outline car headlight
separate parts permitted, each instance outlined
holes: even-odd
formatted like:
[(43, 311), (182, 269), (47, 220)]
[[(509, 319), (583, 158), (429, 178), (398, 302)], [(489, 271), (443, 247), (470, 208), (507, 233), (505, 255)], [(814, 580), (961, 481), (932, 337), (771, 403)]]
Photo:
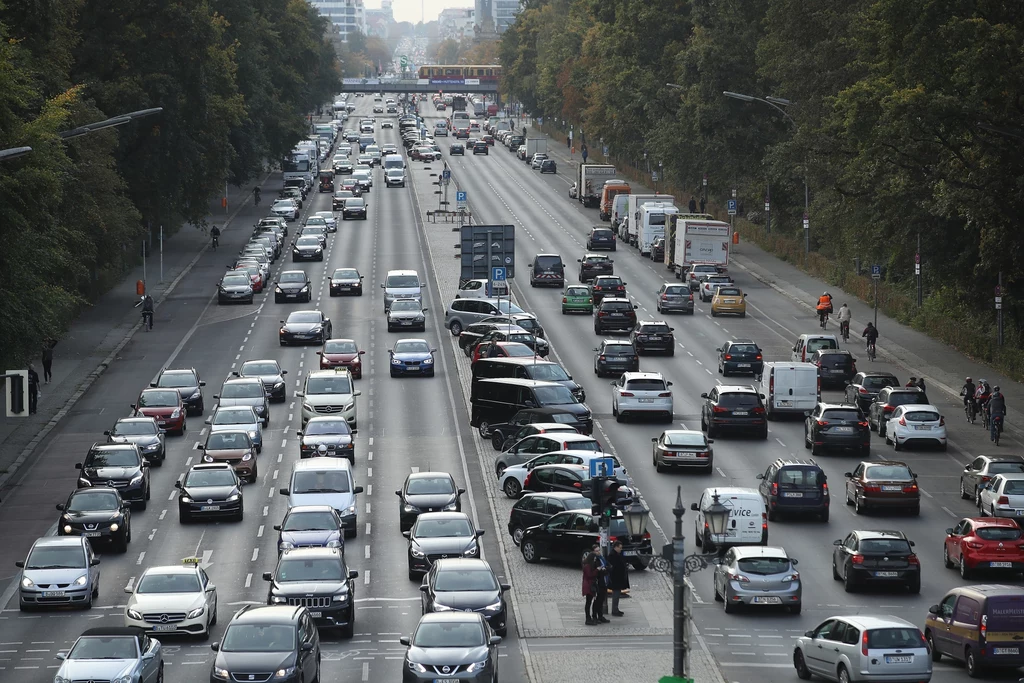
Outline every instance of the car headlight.
[(256, 429), (248, 432), (250, 438), (255, 439), (257, 438), (257, 433)]
[(113, 679), (111, 683), (132, 683), (133, 677), (130, 673), (115, 679)]
[(227, 670), (214, 665), (212, 673), (213, 677), (223, 680), (227, 680), (229, 678), (229, 674)]
[(408, 664), (408, 668), (412, 671), (418, 673), (424, 673), (428, 670), (421, 663), (409, 661)]
[(496, 602), (485, 607), (484, 610), (489, 612), (493, 612), (497, 611), (501, 609), (503, 605), (500, 600)]
[(425, 555), (417, 546), (413, 545), (410, 548), (410, 554), (415, 558), (419, 559), (424, 557)]
[(181, 409), (179, 408), (175, 408), (173, 412), (171, 413), (170, 417), (173, 419), (180, 417), (181, 413)]
[(292, 666), (293, 667), (288, 667), (277, 670), (275, 677), (280, 678), (285, 678), (292, 675), (296, 672), (296, 667)]
[(356, 507), (354, 504), (349, 506), (344, 510), (342, 514), (345, 515), (352, 515), (356, 514)]
[(286, 541), (279, 541), (278, 546), (279, 550), (283, 550), (292, 549), (295, 547), (293, 543)]
[(433, 359), (432, 357), (428, 357), (423, 360), (423, 363), (424, 365), (433, 363)]
[(278, 381), (273, 384), (273, 388), (276, 389), (280, 388), (284, 386), (284, 382), (282, 381)]
[(141, 621), (143, 618), (140, 612), (134, 609), (130, 608), (125, 611), (127, 616), (132, 619)]
[(342, 541), (338, 540), (330, 540), (325, 545), (326, 548), (342, 548), (343, 546)]
[(392, 357), (391, 362), (392, 365), (402, 365), (403, 361), (397, 358)]
[(191, 611), (187, 614), (186, 618), (189, 619), (197, 618), (205, 612), (205, 606), (201, 606)]
[(241, 460), (244, 462), (251, 460), (253, 454), (249, 453), (245, 453), (247, 454), (244, 454)]
[(114, 532), (118, 531), (119, 527), (119, 526), (116, 522), (111, 524), (110, 525), (110, 531)]
[(318, 326), (313, 328), (310, 330), (310, 333), (318, 333), (322, 331), (322, 326)]
[(438, 612), (450, 611), (454, 611), (456, 609), (450, 606), (438, 603), (433, 603), (433, 611)]
[(283, 290), (279, 287), (281, 286), (276, 286), (275, 288), (275, 292), (278, 293), (283, 293)]
[(189, 496), (185, 495), (181, 495), (179, 499), (180, 502), (185, 503), (191, 503), (193, 502), (191, 498)]
[(417, 512), (419, 511), (417, 507), (409, 504), (405, 504), (403, 507), (403, 511), (406, 512), (412, 513), (413, 512)]
[(240, 498), (240, 494), (235, 493), (237, 494), (233, 494), (227, 498), (227, 502), (235, 502), (239, 500)]
[(85, 478), (79, 478), (78, 483), (79, 487), (91, 487), (92, 485), (91, 481)]
[(60, 676), (55, 676), (54, 679), (54, 683), (70, 683), (70, 680)]
[(444, 507), (444, 511), (453, 511), (457, 510), (457, 505), (458, 507), (457, 501), (453, 501)]
[(190, 399), (195, 399), (200, 398), (201, 394), (201, 391), (197, 388), (190, 397)]
[(305, 291), (309, 289), (309, 284), (307, 284), (303, 286), (300, 291)]
[(479, 547), (475, 542), (473, 545), (463, 552), (463, 555), (467, 557), (473, 557), (477, 555), (479, 551)]
[(322, 248), (320, 248), (318, 247), (315, 251), (315, 253), (320, 253), (322, 252)]
[(71, 533), (72, 529), (73, 528), (69, 525), (65, 525), (62, 530), (66, 533)]
[(282, 596), (271, 596), (270, 600), (271, 604), (283, 604), (287, 602), (287, 598)]
[(130, 485), (136, 485), (142, 482), (143, 480), (143, 475), (144, 474), (140, 473), (136, 475), (130, 480)]
[(30, 578), (26, 576), (21, 580), (21, 586), (24, 588), (31, 588), (35, 586), (34, 582)]
[(145, 447), (146, 452), (147, 451), (155, 451), (159, 449), (160, 448), (160, 444), (159, 443), (155, 443)]
[(467, 673), (472, 673), (483, 670), (488, 664), (488, 659), (480, 662), (475, 662), (468, 665), (466, 669)]
[(203, 461), (209, 463), (213, 462), (214, 461), (212, 457), (208, 455), (204, 455), (203, 457)]
[(344, 603), (348, 601), (349, 597), (349, 592), (343, 592), (333, 596), (333, 602)]
[(310, 404), (306, 402), (305, 401), (302, 405), (303, 409), (309, 412), (315, 412), (313, 406)]
[(355, 406), (355, 402), (353, 401), (349, 403), (344, 405), (343, 410), (343, 411), (347, 411), (353, 409)]
[(85, 586), (88, 581), (88, 573), (79, 577), (73, 582), (72, 586)]

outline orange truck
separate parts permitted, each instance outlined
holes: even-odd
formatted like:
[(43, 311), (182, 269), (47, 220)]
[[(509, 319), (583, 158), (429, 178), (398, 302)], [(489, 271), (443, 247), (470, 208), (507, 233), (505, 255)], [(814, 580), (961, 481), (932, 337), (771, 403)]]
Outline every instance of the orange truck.
[(614, 200), (616, 195), (621, 194), (629, 195), (631, 192), (631, 186), (626, 182), (619, 179), (612, 179), (605, 181), (603, 186), (599, 209), (599, 216), (602, 221), (610, 221), (612, 213)]

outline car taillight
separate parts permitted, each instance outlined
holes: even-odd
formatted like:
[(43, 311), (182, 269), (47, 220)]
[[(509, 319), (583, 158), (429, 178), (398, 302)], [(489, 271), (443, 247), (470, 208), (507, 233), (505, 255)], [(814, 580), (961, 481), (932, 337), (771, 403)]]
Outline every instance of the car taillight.
[(599, 360), (603, 361), (606, 360), (606, 356), (604, 355), (600, 355), (599, 358)]
[(645, 531), (643, 535), (643, 537), (646, 541), (647, 540), (651, 539), (651, 535), (650, 532)]
[(604, 311), (599, 311), (598, 313), (598, 317), (604, 317), (608, 315), (608, 313)]
[(619, 397), (632, 397), (636, 396), (633, 393), (629, 392), (621, 392)]
[(672, 393), (670, 392), (663, 392), (658, 394), (658, 398), (659, 397), (663, 398), (672, 397)]
[(971, 541), (973, 542), (967, 542), (966, 544), (968, 548), (975, 549), (980, 549), (984, 547), (984, 544), (982, 543)]
[(767, 530), (768, 525), (767, 520), (767, 513), (763, 511), (762, 516), (762, 529), (763, 531)]
[(864, 559), (863, 555), (857, 554), (856, 554), (851, 557), (851, 563), (854, 564), (862, 564), (864, 560)]
[(726, 354), (724, 357), (725, 360), (731, 360), (732, 358), (731, 354)]
[(701, 452), (697, 453), (697, 457), (700, 458), (708, 458), (710, 454), (709, 453), (709, 452), (704, 451), (706, 452)]
[(981, 616), (981, 621), (979, 629), (980, 633), (979, 634), (981, 639), (984, 639), (987, 635), (987, 613)]
[(903, 493), (914, 493), (918, 492), (918, 484), (911, 484), (903, 487)]
[(757, 415), (761, 415), (765, 413), (765, 409), (763, 407), (759, 406), (754, 408), (752, 412)]
[(883, 412), (885, 413), (889, 413), (893, 411), (895, 407), (896, 406), (892, 406), (886, 405), (882, 407)]
[(997, 500), (997, 504), (1002, 505), (1008, 505), (1009, 501), (1007, 496), (1000, 496)]
[(981, 479), (982, 483), (987, 482), (992, 478), (989, 476), (982, 476)]
[(716, 413), (726, 413), (730, 411), (726, 408), (724, 408), (719, 406), (714, 406), (713, 408), (713, 412)]
[(920, 564), (919, 560), (916, 554), (910, 554), (907, 559), (908, 563), (911, 565), (919, 566)]
[(942, 417), (940, 416), (939, 426), (944, 426), (945, 424), (945, 422), (944, 417)]
[(906, 421), (905, 417), (901, 417), (899, 421), (899, 424), (903, 426), (906, 426)]
[(819, 426), (826, 426), (830, 423), (828, 421), (824, 420), (817, 420), (818, 427)]
[(730, 580), (746, 583), (750, 582), (749, 578), (737, 573), (729, 572), (727, 575)]
[(762, 360), (763, 358), (762, 354), (758, 353), (755, 357), (755, 360)]
[(858, 393), (863, 395), (867, 395), (869, 393), (867, 389), (862, 386), (858, 388)]
[(820, 360), (815, 363), (815, 365), (819, 368), (823, 368), (822, 363)]
[(594, 286), (593, 289), (595, 291), (601, 291), (603, 287), (599, 286)]
[(778, 484), (773, 482), (771, 486), (771, 495), (776, 496), (778, 495)]
[(567, 299), (568, 298), (564, 297), (563, 296), (562, 303), (567, 303)]
[(881, 491), (880, 486), (874, 485), (865, 485), (863, 488), (865, 492), (878, 493)]
[(862, 656), (868, 656), (868, 630), (865, 629), (862, 635), (861, 646)]
[(859, 421), (861, 422), (857, 422), (858, 426), (865, 428), (869, 427), (869, 423), (866, 421)]
[(693, 297), (692, 292), (691, 294), (689, 294), (688, 299), (691, 303), (693, 301)]
[(660, 299), (664, 301), (668, 299), (668, 295), (667, 294), (663, 294)]
[(531, 483), (532, 479), (533, 473), (531, 470), (527, 475), (524, 481), (523, 485), (524, 489), (529, 487)]
[(825, 498), (829, 495), (829, 492), (827, 483), (823, 483), (822, 486), (822, 494)]
[(573, 483), (573, 487), (576, 488), (581, 489), (582, 487), (582, 483), (578, 481), (574, 481)]

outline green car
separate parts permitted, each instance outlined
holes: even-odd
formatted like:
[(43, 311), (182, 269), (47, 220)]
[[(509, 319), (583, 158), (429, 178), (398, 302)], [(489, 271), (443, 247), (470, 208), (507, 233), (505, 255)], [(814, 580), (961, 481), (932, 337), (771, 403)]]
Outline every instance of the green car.
[(566, 287), (563, 293), (561, 308), (562, 314), (573, 312), (584, 312), (592, 315), (594, 308), (593, 299), (587, 286), (575, 285), (571, 285)]

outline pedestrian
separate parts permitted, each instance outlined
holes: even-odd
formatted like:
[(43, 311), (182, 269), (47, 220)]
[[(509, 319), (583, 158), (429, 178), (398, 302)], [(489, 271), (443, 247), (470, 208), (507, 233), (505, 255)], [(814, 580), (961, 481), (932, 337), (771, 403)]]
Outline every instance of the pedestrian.
[(34, 364), (30, 363), (28, 367), (29, 391), (29, 414), (35, 414), (37, 411), (37, 407), (39, 391), (39, 377), (34, 367)]
[(53, 350), (57, 343), (58, 342), (50, 337), (43, 342), (42, 357), (42, 362), (44, 373), (44, 381), (46, 384), (50, 383), (52, 376), (52, 372)]
[(705, 214), (706, 200), (704, 196), (702, 196), (700, 200), (699, 205), (700, 213)]
[(925, 381), (924, 381), (923, 377), (917, 379), (915, 386), (923, 391), (926, 391)]
[(609, 576), (609, 565), (599, 545), (596, 545), (594, 551), (595, 564), (597, 573), (597, 584), (596, 593), (594, 601), (594, 611), (595, 617), (598, 623), (610, 623), (610, 620), (605, 617)]
[(622, 553), (622, 543), (617, 541), (613, 544), (607, 560), (610, 567), (609, 578), (609, 585), (612, 597), (611, 606), (611, 615), (620, 617), (625, 615), (619, 608), (619, 603), (621, 596), (621, 591), (630, 587), (626, 562)]
[(585, 607), (586, 625), (595, 625), (599, 622), (597, 618), (598, 609), (595, 605), (598, 585), (597, 578), (597, 566), (593, 550), (584, 557), (582, 565), (583, 576), (582, 589), (582, 593), (585, 598)]
[(689, 213), (694, 214), (697, 212), (697, 203), (694, 197), (695, 196), (691, 196), (688, 205)]
[(567, 148), (571, 148), (571, 143), (572, 139), (571, 136), (567, 136)]

